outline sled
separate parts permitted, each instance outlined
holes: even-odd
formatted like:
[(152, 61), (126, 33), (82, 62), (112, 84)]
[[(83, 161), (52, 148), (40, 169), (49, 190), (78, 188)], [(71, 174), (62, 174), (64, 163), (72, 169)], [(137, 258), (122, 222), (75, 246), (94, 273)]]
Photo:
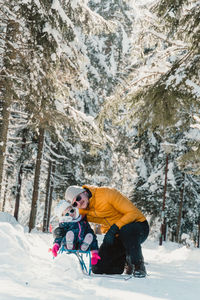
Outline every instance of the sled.
[[(73, 254), (77, 256), (81, 269), (81, 270), (84, 275), (86, 275), (90, 276), (91, 274), (92, 265), (91, 264), (91, 253), (88, 249), (88, 251), (76, 250), (68, 250), (64, 245), (60, 248), (59, 253), (60, 253)], [(86, 263), (86, 260), (88, 260), (88, 263)]]
[[(118, 274), (93, 274), (92, 272), (91, 257), (91, 253), (88, 249), (88, 251), (76, 250), (68, 250), (64, 245), (60, 248), (59, 253), (60, 254), (64, 253), (69, 254), (74, 254), (77, 258), (79, 262), (82, 273), (87, 276), (91, 278), (99, 278), (118, 279), (124, 280), (126, 281), (134, 277), (132, 276), (134, 275)], [(86, 264), (86, 259), (89, 262), (87, 263)]]

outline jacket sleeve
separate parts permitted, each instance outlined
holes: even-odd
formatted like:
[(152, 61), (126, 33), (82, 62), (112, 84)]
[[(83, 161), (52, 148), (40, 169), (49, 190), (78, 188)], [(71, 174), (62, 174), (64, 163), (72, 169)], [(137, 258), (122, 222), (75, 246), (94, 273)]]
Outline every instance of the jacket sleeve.
[(144, 220), (146, 219), (140, 211), (140, 210), (136, 208), (134, 204), (125, 196), (123, 195), (118, 191), (114, 189), (110, 191), (109, 190), (107, 197), (109, 203), (113, 208), (114, 209), (118, 211), (122, 216), (122, 217), (114, 223), (120, 228), (125, 225), (134, 221), (140, 216)]

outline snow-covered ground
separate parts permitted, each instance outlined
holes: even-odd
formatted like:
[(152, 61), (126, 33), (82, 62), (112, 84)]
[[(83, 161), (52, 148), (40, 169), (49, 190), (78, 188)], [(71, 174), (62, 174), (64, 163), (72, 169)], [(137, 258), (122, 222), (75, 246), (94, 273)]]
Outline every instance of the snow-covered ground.
[(0, 213), (0, 300), (53, 300), (82, 299), (103, 300), (112, 299), (116, 300), (133, 299), (137, 300), (168, 299), (180, 300), (199, 299), (200, 293), (200, 249), (189, 248), (172, 243), (166, 243), (162, 246), (158, 246), (158, 241), (148, 239), (143, 246), (143, 251), (147, 265), (149, 276), (144, 279), (131, 278), (128, 282), (120, 279), (86, 277), (81, 272), (75, 256), (63, 254), (53, 260), (48, 250), (52, 243), (52, 235), (37, 232), (29, 234), (25, 229), (11, 218), (8, 223), (8, 218), (2, 213)]

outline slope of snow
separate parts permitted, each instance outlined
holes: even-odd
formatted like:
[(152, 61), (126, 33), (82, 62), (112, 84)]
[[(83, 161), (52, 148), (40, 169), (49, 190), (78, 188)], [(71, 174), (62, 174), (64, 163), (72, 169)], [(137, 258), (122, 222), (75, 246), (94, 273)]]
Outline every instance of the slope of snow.
[[(44, 300), (91, 299), (95, 300), (120, 299), (135, 299), (139, 300), (166, 299), (182, 300), (197, 299), (200, 294), (200, 249), (189, 248), (172, 243), (166, 243), (162, 246), (159, 246), (157, 241), (149, 239), (143, 244), (143, 251), (147, 265), (146, 265), (149, 275), (146, 279), (139, 279), (133, 278), (127, 281), (120, 279), (86, 277), (81, 272), (75, 256), (63, 254), (53, 259), (48, 251), (53, 239), (51, 234), (47, 234), (35, 232), (30, 234), (26, 232), (22, 226), (8, 218), (1, 212), (0, 220), (0, 300)], [(99, 236), (99, 242), (101, 242), (103, 236)]]

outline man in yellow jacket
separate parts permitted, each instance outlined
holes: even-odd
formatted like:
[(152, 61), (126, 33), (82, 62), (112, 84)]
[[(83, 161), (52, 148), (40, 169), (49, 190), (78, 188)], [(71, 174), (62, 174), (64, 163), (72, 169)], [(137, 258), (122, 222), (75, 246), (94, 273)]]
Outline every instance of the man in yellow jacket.
[(136, 208), (130, 200), (116, 189), (108, 187), (100, 187), (85, 185), (81, 187), (77, 186), (71, 186), (66, 190), (65, 197), (67, 201), (71, 201), (73, 206), (79, 208), (80, 214), (87, 216), (87, 220), (94, 223), (101, 224), (101, 229), (103, 233), (106, 233), (104, 237), (103, 242), (99, 250), (99, 255), (101, 258), (96, 265), (92, 267), (93, 273), (100, 274), (121, 274), (125, 271), (128, 275), (132, 273), (136, 277), (146, 277), (146, 272), (142, 253), (141, 244), (147, 239), (149, 232), (149, 228), (147, 220), (140, 210)]

